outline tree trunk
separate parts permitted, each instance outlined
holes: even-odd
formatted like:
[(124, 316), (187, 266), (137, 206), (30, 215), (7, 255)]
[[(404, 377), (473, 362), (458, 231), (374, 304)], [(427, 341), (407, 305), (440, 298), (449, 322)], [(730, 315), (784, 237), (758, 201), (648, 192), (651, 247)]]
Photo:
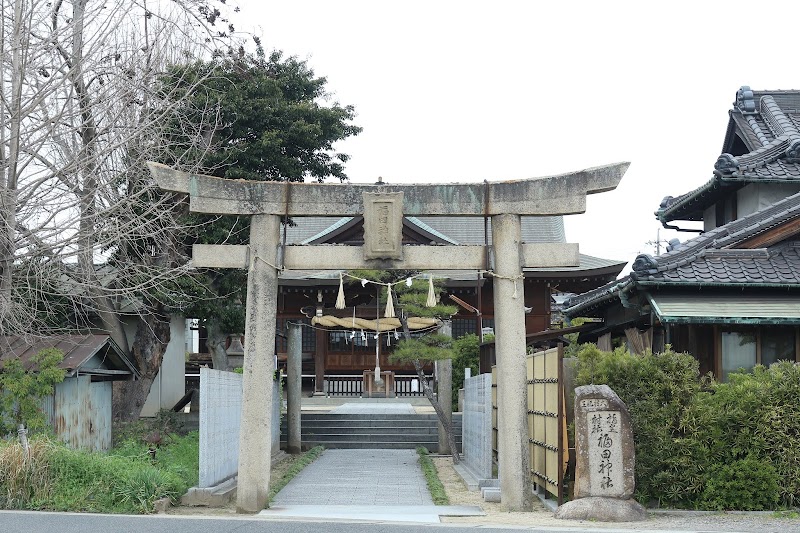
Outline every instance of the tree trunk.
[(454, 434), (451, 421), (448, 421), (445, 412), (439, 403), (434, 397), (433, 389), (428, 384), (425, 378), (422, 364), (420, 360), (416, 359), (413, 362), (415, 369), (420, 380), (424, 394), (431, 404), (435, 411), (440, 422), (446, 433), (449, 446), (452, 452), (452, 459), (454, 464), (460, 464), (460, 456), (457, 450)]
[[(460, 456), (456, 444), (452, 424), (452, 420), (448, 420), (444, 410), (434, 396), (433, 390), (428, 384), (425, 378), (423, 366), (419, 358), (412, 361), (420, 381), (423, 392), (435, 411), (440, 423), (446, 432), (447, 438), (452, 454), (452, 459), (454, 464), (460, 464)], [(400, 319), (405, 339), (411, 339), (410, 332), (405, 315), (401, 314)]]
[(206, 345), (211, 353), (213, 368), (217, 370), (227, 371), (229, 367), (227, 354), (225, 346), (228, 334), (222, 332), (218, 322), (212, 318), (206, 321), (206, 328), (208, 336), (206, 341)]
[(151, 386), (160, 369), (164, 353), (170, 338), (170, 320), (168, 315), (154, 312), (140, 318), (131, 352), (135, 363), (139, 369), (141, 377), (137, 380), (116, 382), (113, 391), (113, 415), (115, 420), (126, 422), (137, 420), (139, 416), (150, 391)]

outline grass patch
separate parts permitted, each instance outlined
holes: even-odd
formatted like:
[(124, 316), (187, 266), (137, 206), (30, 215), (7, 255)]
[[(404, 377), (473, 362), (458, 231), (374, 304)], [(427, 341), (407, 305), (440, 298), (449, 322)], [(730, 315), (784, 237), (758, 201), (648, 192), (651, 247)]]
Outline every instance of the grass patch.
[(26, 456), (16, 441), (0, 441), (0, 508), (60, 511), (141, 514), (153, 512), (153, 505), (156, 500), (167, 497), (175, 501), (192, 485), (197, 483), (198, 469), (198, 437), (195, 433), (184, 437), (172, 436), (156, 449), (155, 456), (148, 452), (148, 447), (139, 441), (127, 441), (108, 454), (69, 449), (62, 443), (43, 438), (32, 439), (30, 456)]
[(428, 455), (428, 450), (424, 447), (419, 446), (416, 450), (419, 456), (419, 462), (426, 480), (430, 494), (435, 505), (449, 505), (450, 502), (443, 485), (438, 476), (438, 472), (433, 462)]
[(324, 450), (324, 446), (316, 446), (309, 450), (296, 460), (281, 478), (272, 484), (268, 497), (268, 504), (272, 500), (277, 493), (283, 488), (301, 471), (309, 464), (318, 458), (319, 456)]

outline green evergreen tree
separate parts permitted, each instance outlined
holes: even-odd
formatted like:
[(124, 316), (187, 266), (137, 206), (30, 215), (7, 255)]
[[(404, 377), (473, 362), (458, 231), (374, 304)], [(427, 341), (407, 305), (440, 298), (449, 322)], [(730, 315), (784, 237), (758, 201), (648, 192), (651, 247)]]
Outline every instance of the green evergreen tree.
[[(344, 164), (348, 159), (347, 154), (334, 150), (334, 143), (359, 133), (362, 129), (350, 123), (355, 115), (353, 107), (329, 102), (325, 78), (316, 76), (306, 62), (274, 52), (267, 56), (259, 46), (255, 54), (228, 55), (172, 69), (161, 79), (166, 92), (185, 106), (172, 126), (179, 147), (175, 152), (176, 161), (196, 163), (206, 173), (232, 179), (302, 182), (307, 179), (322, 181), (327, 178), (346, 179)], [(208, 334), (207, 343), (216, 368), (227, 369), (226, 334), (244, 332), (246, 293), (246, 272), (234, 270), (217, 271), (205, 270), (201, 276), (185, 280), (183, 289), (195, 295), (194, 303), (183, 310), (186, 315), (200, 319)], [(246, 244), (249, 239), (249, 218), (231, 216), (219, 217), (191, 214), (186, 223), (200, 229), (187, 244)], [(206, 132), (201, 143), (179, 143), (187, 121), (195, 128), (199, 126)]]

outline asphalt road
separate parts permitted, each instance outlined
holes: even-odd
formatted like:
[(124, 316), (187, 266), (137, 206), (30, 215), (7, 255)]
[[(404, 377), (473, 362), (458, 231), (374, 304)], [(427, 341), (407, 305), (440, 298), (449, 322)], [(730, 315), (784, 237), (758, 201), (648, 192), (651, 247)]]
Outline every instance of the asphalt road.
[[(445, 533), (463, 531), (478, 531), (482, 533), (506, 533), (523, 528), (498, 528), (482, 526), (459, 526), (452, 524), (428, 524), (420, 525), (353, 522), (291, 521), (278, 521), (248, 518), (202, 518), (152, 515), (146, 516), (110, 515), (0, 511), (0, 532), (19, 533), (93, 533), (226, 533), (230, 532), (245, 533), (430, 533), (433, 527)], [(612, 529), (584, 528), (561, 528), (532, 528), (523, 530), (541, 533), (597, 532), (611, 533)]]

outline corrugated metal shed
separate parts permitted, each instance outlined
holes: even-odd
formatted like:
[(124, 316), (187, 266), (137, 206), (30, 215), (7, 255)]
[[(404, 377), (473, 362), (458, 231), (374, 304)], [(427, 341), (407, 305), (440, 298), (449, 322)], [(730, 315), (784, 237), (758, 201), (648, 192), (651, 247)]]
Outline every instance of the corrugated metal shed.
[(0, 337), (0, 362), (13, 358), (19, 358), (27, 370), (34, 366), (31, 361), (34, 355), (45, 349), (54, 348), (64, 352), (64, 359), (59, 366), (66, 371), (66, 376), (71, 377), (79, 374), (92, 374), (96, 380), (122, 380), (131, 379), (139, 376), (138, 370), (122, 351), (109, 335), (67, 335), (44, 337), (26, 337), (12, 336)]
[(65, 355), (60, 367), (66, 371), (65, 380), (55, 386), (54, 394), (42, 399), (41, 406), (57, 436), (71, 447), (105, 452), (111, 447), (112, 399), (112, 381), (132, 379), (139, 376), (137, 369), (108, 335), (94, 335), (88, 334), (38, 338), (0, 337), (0, 362), (18, 357), (26, 369), (36, 371), (32, 358), (43, 349), (53, 348), (61, 350)]

